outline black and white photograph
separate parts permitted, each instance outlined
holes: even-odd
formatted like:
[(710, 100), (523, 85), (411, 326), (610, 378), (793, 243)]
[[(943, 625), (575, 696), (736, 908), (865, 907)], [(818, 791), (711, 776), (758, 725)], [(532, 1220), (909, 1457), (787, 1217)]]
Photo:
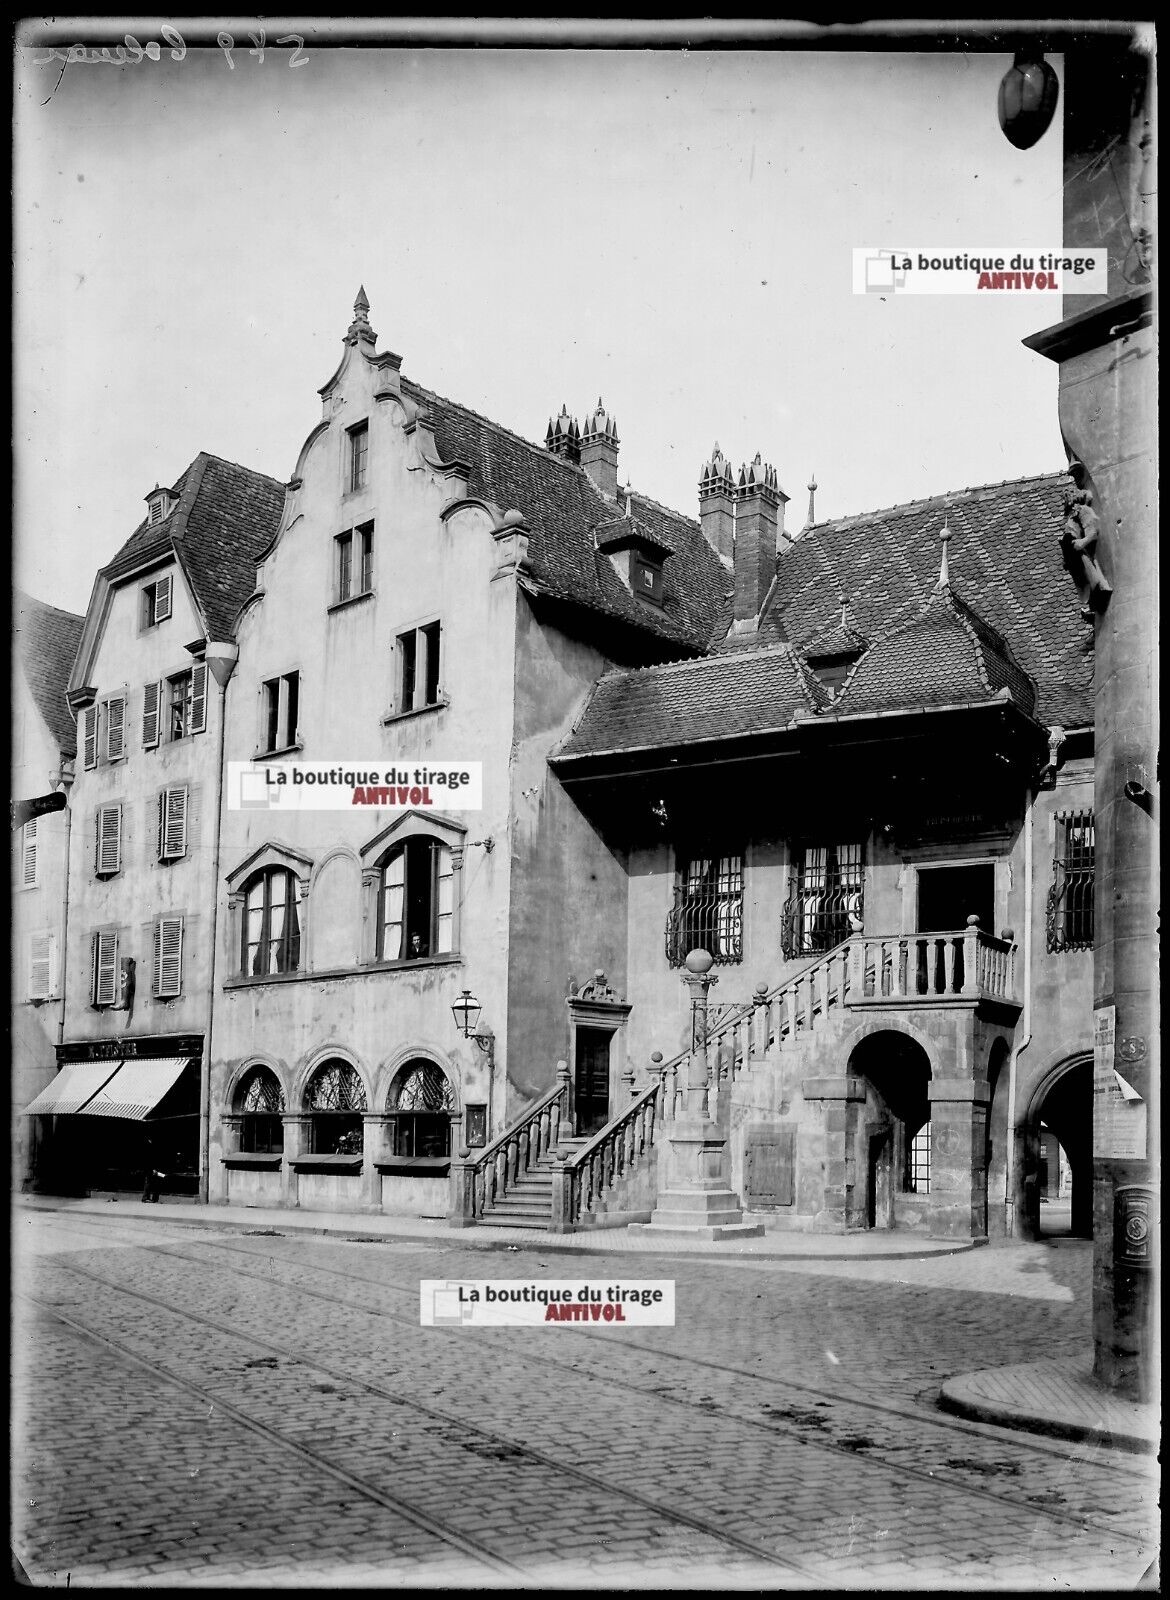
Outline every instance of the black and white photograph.
[(26, 17), (14, 23), (10, 998), (10, 1569), (20, 1587), (141, 1589), (1123, 1591), (1160, 1588), (1160, 1143), (1155, 31), (1152, 21), (163, 17)]

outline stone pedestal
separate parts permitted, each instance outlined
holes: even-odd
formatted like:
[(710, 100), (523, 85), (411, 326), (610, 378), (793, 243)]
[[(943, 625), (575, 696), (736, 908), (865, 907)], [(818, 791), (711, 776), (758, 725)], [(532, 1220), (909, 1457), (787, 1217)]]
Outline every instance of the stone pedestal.
[(729, 1159), (726, 1136), (714, 1121), (690, 1112), (674, 1122), (661, 1155), (657, 1205), (648, 1224), (630, 1224), (630, 1231), (717, 1240), (762, 1236), (763, 1225), (744, 1222), (739, 1196), (729, 1187)]

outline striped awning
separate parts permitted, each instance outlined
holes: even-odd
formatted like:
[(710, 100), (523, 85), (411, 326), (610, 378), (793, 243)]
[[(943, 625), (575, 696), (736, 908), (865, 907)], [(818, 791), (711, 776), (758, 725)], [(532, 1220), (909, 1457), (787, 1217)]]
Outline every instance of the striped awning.
[(143, 1121), (179, 1079), (190, 1058), (183, 1056), (168, 1058), (136, 1058), (122, 1062), (117, 1072), (79, 1111), (82, 1116), (100, 1116)]
[(26, 1115), (57, 1115), (75, 1113), (101, 1089), (117, 1072), (121, 1064), (116, 1060), (74, 1062), (64, 1066), (53, 1080), (25, 1109)]

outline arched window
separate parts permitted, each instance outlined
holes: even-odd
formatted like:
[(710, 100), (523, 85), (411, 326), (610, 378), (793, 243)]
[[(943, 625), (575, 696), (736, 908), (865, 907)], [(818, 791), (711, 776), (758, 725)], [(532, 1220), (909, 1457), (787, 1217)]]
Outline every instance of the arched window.
[(262, 976), (299, 970), (301, 951), (298, 878), (286, 868), (273, 867), (255, 875), (245, 887), (242, 926), (241, 972), (245, 976)]
[(307, 1084), (304, 1095), (304, 1108), (309, 1117), (309, 1154), (361, 1154), (363, 1147), (363, 1114), (367, 1108), (365, 1090), (357, 1071), (345, 1061), (330, 1060), (318, 1067)]
[(415, 835), (389, 852), (381, 863), (378, 893), (378, 959), (390, 961), (418, 960), (453, 951), (453, 873), (451, 848), (435, 838)]
[(235, 1097), (233, 1111), (238, 1120), (239, 1134), (239, 1149), (243, 1154), (278, 1153), (283, 1151), (283, 1114), (285, 1107), (284, 1096), (279, 1081), (271, 1070), (261, 1065), (248, 1070), (241, 1082)]
[(387, 1107), (392, 1127), (392, 1149), (395, 1156), (444, 1158), (450, 1155), (451, 1112), (456, 1109), (455, 1098), (450, 1082), (440, 1067), (431, 1062), (420, 1059), (406, 1064), (396, 1077), (390, 1091)]

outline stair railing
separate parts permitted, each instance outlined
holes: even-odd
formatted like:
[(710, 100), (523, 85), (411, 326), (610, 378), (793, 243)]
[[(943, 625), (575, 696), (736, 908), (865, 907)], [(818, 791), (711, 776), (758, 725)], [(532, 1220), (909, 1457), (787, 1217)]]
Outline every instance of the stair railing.
[(624, 1176), (651, 1154), (658, 1130), (673, 1117), (674, 1091), (667, 1088), (668, 1069), (659, 1065), (662, 1056), (656, 1051), (657, 1062), (652, 1058), (653, 1081), (633, 1098), (632, 1102), (574, 1154), (559, 1159), (553, 1171), (552, 1229), (556, 1232), (568, 1232), (580, 1226), (583, 1218), (598, 1210), (606, 1196)]
[(494, 1203), (504, 1198), (520, 1177), (532, 1170), (557, 1144), (562, 1128), (570, 1128), (570, 1080), (568, 1063), (557, 1062), (557, 1081), (554, 1087), (527, 1109), (519, 1118), (481, 1151), (474, 1154), (465, 1146), (450, 1166), (449, 1226), (463, 1227), (481, 1223)]

